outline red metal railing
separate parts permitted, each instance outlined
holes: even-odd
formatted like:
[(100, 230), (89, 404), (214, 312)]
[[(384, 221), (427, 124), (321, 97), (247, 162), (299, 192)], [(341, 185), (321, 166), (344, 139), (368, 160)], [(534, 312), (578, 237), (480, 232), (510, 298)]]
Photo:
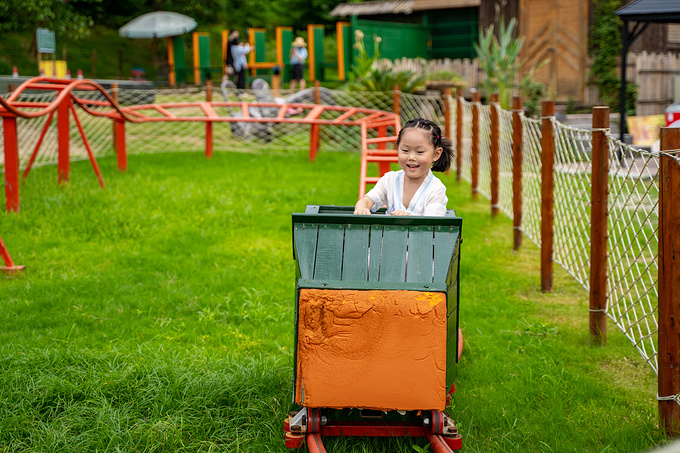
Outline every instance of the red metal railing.
[[(5, 182), (6, 210), (19, 212), (19, 168), (17, 126), (17, 118), (33, 118), (48, 116), (22, 178), (27, 177), (34, 162), (49, 126), (56, 111), (58, 127), (58, 167), (59, 183), (68, 182), (70, 170), (69, 145), (70, 121), (72, 116), (87, 151), (91, 164), (101, 186), (105, 187), (104, 181), (76, 111), (76, 105), (90, 115), (111, 118), (114, 122), (114, 142), (119, 170), (123, 171), (127, 169), (125, 122), (141, 123), (148, 122), (206, 122), (205, 153), (208, 158), (212, 155), (212, 123), (217, 122), (279, 123), (310, 124), (310, 141), (309, 158), (314, 161), (320, 144), (320, 127), (325, 126), (362, 126), (362, 131), (376, 128), (379, 139), (372, 139), (362, 132), (362, 167), (360, 181), (361, 191), (365, 191), (365, 184), (370, 183), (366, 178), (366, 163), (378, 160), (381, 175), (389, 169), (389, 161), (369, 159), (382, 153), (389, 155), (386, 144), (395, 141), (400, 125), (399, 115), (391, 112), (355, 107), (297, 103), (191, 102), (139, 105), (122, 107), (101, 85), (90, 80), (69, 80), (41, 77), (37, 77), (24, 82), (6, 99), (0, 97), (0, 116), (3, 120), (5, 163)], [(57, 91), (56, 97), (48, 102), (22, 101), (19, 96), (28, 90)], [(248, 110), (255, 107), (262, 109), (278, 109), (275, 117), (252, 117)], [(84, 99), (80, 91), (99, 91), (104, 99)], [(221, 116), (216, 109), (222, 107), (238, 113)], [(294, 117), (287, 115), (291, 109), (303, 115)], [(377, 150), (368, 151), (371, 143), (377, 143)], [(388, 131), (393, 133), (394, 137), (387, 137)], [(176, 114), (172, 110), (181, 110), (181, 114)]]

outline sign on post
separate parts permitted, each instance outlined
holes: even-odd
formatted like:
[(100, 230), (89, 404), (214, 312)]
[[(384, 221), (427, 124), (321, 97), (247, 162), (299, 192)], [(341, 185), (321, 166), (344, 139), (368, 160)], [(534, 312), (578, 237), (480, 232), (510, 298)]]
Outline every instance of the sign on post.
[(37, 48), (37, 52), (42, 53), (55, 53), (56, 47), (55, 35), (53, 31), (43, 28), (38, 28), (36, 32)]

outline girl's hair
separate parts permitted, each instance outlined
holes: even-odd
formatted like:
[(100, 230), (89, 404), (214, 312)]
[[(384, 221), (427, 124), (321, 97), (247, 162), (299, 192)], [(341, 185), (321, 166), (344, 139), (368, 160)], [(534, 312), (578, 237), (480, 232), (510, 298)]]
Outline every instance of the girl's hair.
[(429, 132), (429, 142), (436, 148), (441, 147), (443, 151), (439, 159), (432, 163), (432, 171), (437, 171), (442, 172), (446, 171), (450, 168), (453, 158), (453, 151), (452, 142), (447, 138), (443, 137), (440, 127), (433, 122), (422, 118), (417, 118), (406, 122), (399, 132), (397, 142), (397, 148), (399, 145), (403, 131), (409, 128), (419, 128)]

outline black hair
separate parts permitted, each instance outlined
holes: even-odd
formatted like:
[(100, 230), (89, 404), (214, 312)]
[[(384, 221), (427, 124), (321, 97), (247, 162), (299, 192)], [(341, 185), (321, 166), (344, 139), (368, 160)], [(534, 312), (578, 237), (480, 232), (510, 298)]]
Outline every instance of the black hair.
[(399, 132), (397, 142), (397, 148), (399, 145), (403, 131), (409, 128), (419, 128), (429, 132), (430, 144), (434, 145), (435, 151), (439, 146), (443, 150), (438, 160), (434, 161), (432, 165), (432, 171), (437, 171), (442, 172), (446, 171), (450, 168), (454, 154), (452, 142), (447, 138), (442, 136), (441, 128), (432, 121), (421, 118), (417, 118), (407, 121)]

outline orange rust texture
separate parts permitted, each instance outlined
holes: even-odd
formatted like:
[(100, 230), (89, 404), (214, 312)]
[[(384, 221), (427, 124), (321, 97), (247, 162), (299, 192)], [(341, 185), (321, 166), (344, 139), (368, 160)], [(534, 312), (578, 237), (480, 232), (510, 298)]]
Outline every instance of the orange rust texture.
[(446, 294), (433, 292), (376, 290), (370, 291), (301, 289), (299, 303), (296, 403), (309, 407), (358, 408), (385, 410), (444, 410), (446, 391)]

